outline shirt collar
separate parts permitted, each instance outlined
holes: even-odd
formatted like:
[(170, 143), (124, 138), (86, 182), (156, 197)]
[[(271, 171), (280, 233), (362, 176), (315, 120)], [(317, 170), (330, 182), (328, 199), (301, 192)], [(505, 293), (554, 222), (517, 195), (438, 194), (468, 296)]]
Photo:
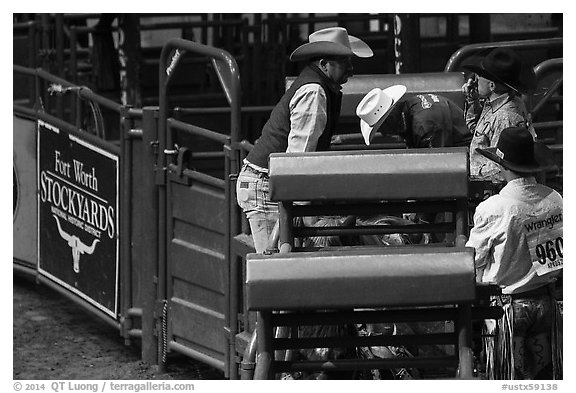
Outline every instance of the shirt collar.
[(529, 176), (527, 177), (521, 177), (511, 180), (507, 183), (507, 186), (511, 186), (509, 188), (519, 187), (521, 186), (538, 184), (534, 176)]
[(491, 107), (492, 111), (495, 112), (497, 111), (508, 102), (512, 99), (512, 95), (509, 93), (505, 93), (493, 99), (489, 100), (487, 100), (487, 105)]
[(341, 92), (342, 86), (338, 84), (324, 74), (317, 65), (312, 63), (307, 66), (319, 75), (325, 81), (328, 87), (335, 93)]

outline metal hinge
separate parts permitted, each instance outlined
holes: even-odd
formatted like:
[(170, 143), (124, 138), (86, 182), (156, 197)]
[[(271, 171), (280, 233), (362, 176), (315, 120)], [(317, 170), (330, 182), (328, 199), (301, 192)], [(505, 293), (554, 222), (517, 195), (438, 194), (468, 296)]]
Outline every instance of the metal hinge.
[(150, 142), (150, 145), (152, 149), (152, 151), (154, 155), (158, 155), (158, 151), (159, 141), (155, 140), (157, 141), (154, 141)]

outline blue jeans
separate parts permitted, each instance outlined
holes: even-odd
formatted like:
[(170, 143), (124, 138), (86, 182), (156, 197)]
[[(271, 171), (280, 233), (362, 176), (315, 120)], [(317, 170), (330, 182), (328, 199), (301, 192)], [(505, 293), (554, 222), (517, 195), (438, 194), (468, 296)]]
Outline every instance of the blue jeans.
[(525, 298), (520, 298), (512, 300), (514, 327), (514, 336), (527, 337), (542, 333), (550, 334), (552, 327), (552, 322), (554, 318), (554, 300), (548, 295)]
[(257, 253), (262, 253), (270, 247), (270, 239), (275, 225), (279, 218), (278, 207), (278, 203), (270, 201), (269, 188), (269, 179), (266, 173), (258, 171), (247, 165), (244, 165), (238, 177), (236, 188), (237, 203), (242, 209), (246, 215), (250, 225), (254, 245)]
[(553, 354), (552, 351), (551, 341), (553, 326), (553, 322), (555, 318), (555, 300), (549, 294), (545, 294), (523, 297), (521, 294), (511, 300), (513, 319), (513, 343), (514, 359), (515, 379), (533, 379), (551, 363)]

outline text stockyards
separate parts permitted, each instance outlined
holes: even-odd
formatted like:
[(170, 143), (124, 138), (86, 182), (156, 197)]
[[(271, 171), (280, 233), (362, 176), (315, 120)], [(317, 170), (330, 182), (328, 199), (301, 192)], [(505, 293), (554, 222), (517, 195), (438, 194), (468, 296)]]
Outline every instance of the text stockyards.
[(118, 186), (119, 176), (117, 156), (87, 142), (78, 137), (43, 122), (38, 122), (38, 167), (39, 257), (38, 266), (41, 273), (81, 296), (103, 311), (114, 317), (116, 316), (118, 284)]

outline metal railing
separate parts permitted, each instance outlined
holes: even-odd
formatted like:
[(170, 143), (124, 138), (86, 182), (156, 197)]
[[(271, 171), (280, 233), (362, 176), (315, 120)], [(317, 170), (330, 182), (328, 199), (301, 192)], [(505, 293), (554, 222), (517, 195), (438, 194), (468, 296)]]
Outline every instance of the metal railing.
[[(134, 160), (132, 141), (141, 139), (143, 133), (137, 128), (142, 116), (142, 110), (123, 106), (94, 93), (89, 89), (72, 83), (40, 69), (35, 69), (14, 65), (14, 73), (31, 78), (33, 82), (34, 93), (26, 103), (18, 102), (13, 103), (14, 113), (33, 119), (43, 120), (80, 138), (96, 146), (119, 156), (120, 173), (119, 188), (120, 212), (119, 216), (121, 232), (119, 250), (121, 261), (119, 310), (118, 321), (114, 321), (109, 316), (55, 284), (50, 280), (39, 275), (36, 271), (29, 272), (36, 275), (40, 281), (58, 291), (87, 310), (119, 330), (127, 341), (134, 337), (141, 337), (142, 333), (131, 320), (142, 317), (142, 308), (138, 306), (133, 298), (132, 283), (133, 274), (132, 245), (133, 224), (131, 212), (133, 193), (134, 174), (131, 166)], [(81, 127), (80, 116), (74, 109), (80, 105), (80, 101), (85, 101), (96, 107), (103, 107), (115, 113), (118, 117), (119, 127), (123, 130), (120, 145), (103, 139), (104, 130), (99, 130), (94, 134)], [(49, 111), (47, 85), (57, 85), (76, 93), (70, 96), (72, 112), (64, 112), (60, 105), (57, 110)]]
[(466, 45), (455, 52), (450, 58), (446, 64), (444, 71), (449, 72), (459, 71), (465, 60), (486, 50), (496, 48), (511, 48), (515, 50), (536, 49), (543, 49), (562, 48), (563, 42), (563, 38), (550, 38), (548, 39), (540, 39), (496, 42), (482, 43)]
[[(169, 167), (167, 152), (176, 148), (171, 129), (176, 128), (222, 144), (225, 154), (225, 180), (220, 180), (204, 174), (186, 171), (186, 176), (199, 178), (219, 188), (223, 187), (228, 211), (226, 217), (225, 250), (226, 260), (229, 264), (230, 277), (225, 295), (225, 329), (228, 333), (228, 349), (225, 353), (225, 373), (234, 379), (237, 374), (234, 358), (235, 350), (235, 340), (238, 324), (238, 295), (241, 291), (239, 281), (239, 266), (235, 263), (236, 259), (232, 254), (231, 239), (239, 230), (238, 220), (239, 216), (238, 206), (234, 203), (234, 179), (239, 170), (239, 164), (237, 144), (240, 138), (240, 112), (241, 100), (240, 73), (235, 59), (226, 51), (179, 38), (168, 40), (162, 49), (160, 58), (159, 77), (158, 150), (158, 162), (160, 167)], [(187, 52), (197, 55), (205, 56), (210, 59), (226, 96), (230, 109), (230, 137), (215, 132), (190, 125), (168, 118), (169, 110), (167, 94), (174, 71), (181, 57)], [(167, 271), (167, 224), (166, 209), (167, 199), (165, 191), (165, 172), (157, 175), (159, 216), (158, 231), (159, 244), (158, 251), (158, 296), (162, 299), (166, 299), (168, 294), (166, 285)], [(192, 349), (185, 351), (190, 356), (205, 361), (206, 357)], [(220, 367), (219, 361), (211, 361), (214, 366)], [(185, 349), (179, 346), (174, 348), (181, 351)]]

